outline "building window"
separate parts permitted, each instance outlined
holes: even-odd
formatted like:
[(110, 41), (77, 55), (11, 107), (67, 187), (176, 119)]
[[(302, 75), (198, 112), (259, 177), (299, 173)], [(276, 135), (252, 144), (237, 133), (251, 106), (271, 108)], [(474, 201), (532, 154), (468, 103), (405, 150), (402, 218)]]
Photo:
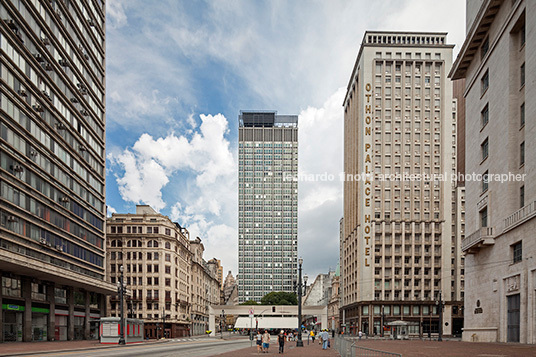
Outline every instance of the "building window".
[(486, 104), (484, 108), (481, 112), (481, 128), (485, 127), (487, 124), (489, 120), (489, 104)]
[(487, 37), (483, 42), (481, 46), (481, 59), (483, 59), (487, 53), (489, 49), (489, 37)]
[(523, 63), (520, 68), (520, 87), (523, 87), (525, 84), (525, 63)]
[(524, 164), (525, 162), (525, 142), (523, 141), (520, 145), (520, 166)]
[(488, 171), (487, 171), (483, 174), (482, 179), (482, 192), (484, 192), (488, 190), (489, 181), (488, 180)]
[(520, 127), (523, 127), (525, 124), (525, 103), (522, 103), (521, 107), (520, 105)]
[(520, 189), (520, 208), (524, 207), (525, 204), (524, 203), (525, 197), (524, 186), (521, 186)]
[(481, 80), (481, 94), (485, 94), (483, 93), (488, 89), (489, 85), (489, 70), (487, 70), (483, 76)]
[(512, 247), (513, 263), (516, 263), (521, 261), (522, 259), (522, 243), (520, 240), (520, 242), (513, 244)]
[(487, 227), (488, 225), (488, 216), (487, 207), (486, 207), (480, 211), (480, 215), (481, 227)]
[(483, 161), (488, 157), (489, 151), (489, 141), (487, 137), (481, 145), (482, 161)]

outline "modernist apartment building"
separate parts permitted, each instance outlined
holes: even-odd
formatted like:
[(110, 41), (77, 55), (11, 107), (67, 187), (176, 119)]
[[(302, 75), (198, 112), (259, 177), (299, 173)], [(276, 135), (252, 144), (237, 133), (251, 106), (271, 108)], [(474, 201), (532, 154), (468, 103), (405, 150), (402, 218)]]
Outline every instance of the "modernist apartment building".
[[(107, 221), (108, 246), (107, 251), (107, 274), (112, 284), (117, 284), (123, 267), (124, 281), (129, 292), (125, 300), (125, 313), (132, 317), (144, 320), (146, 337), (157, 338), (164, 336), (162, 330), (163, 325), (166, 337), (180, 337), (196, 334), (204, 334), (208, 323), (207, 309), (209, 304), (219, 304), (219, 294), (220, 288), (215, 274), (208, 270), (202, 257), (203, 249), (200, 238), (190, 241), (188, 231), (167, 217), (156, 212), (149, 206), (137, 205), (135, 214), (113, 214)], [(115, 293), (110, 300), (110, 312), (112, 316), (120, 316), (120, 299)], [(218, 299), (209, 299), (216, 294)]]
[[(536, 242), (534, 238), (536, 227), (536, 141), (536, 112), (535, 95), (536, 67), (534, 60), (536, 41), (536, 3), (532, 1), (485, 1), (467, 1), (467, 36), (450, 75), (453, 79), (465, 78), (466, 144), (466, 173), (482, 175), (488, 179), (466, 181), (466, 237), (462, 243), (462, 249), (466, 253), (465, 320), (463, 339), (467, 341), (480, 341), (536, 343), (536, 318), (534, 309), (536, 281)], [(505, 182), (497, 181), (497, 174), (507, 175)]]
[(460, 332), (463, 324), (461, 295), (455, 288), (461, 286), (462, 274), (456, 235), (453, 231), (453, 205), (455, 201), (456, 183), (450, 176), (456, 173), (456, 103), (453, 99), (452, 84), (447, 78), (452, 62), (452, 45), (447, 45), (445, 33), (366, 32), (349, 82), (344, 104), (345, 135), (344, 162), (346, 177), (344, 188), (343, 252), (341, 280), (342, 302), (342, 321), (348, 332), (353, 333), (360, 330), (368, 334), (383, 334), (389, 322), (402, 319), (410, 322), (409, 333), (413, 335), (438, 334), (440, 326), (438, 304), (440, 295), (444, 303), (442, 332), (446, 335)]
[(239, 237), (238, 245), (239, 267), (238, 279), (239, 302), (250, 300), (259, 301), (266, 294), (273, 291), (293, 291), (293, 279), (296, 275), (297, 267), (298, 233), (298, 117), (293, 115), (279, 115), (275, 112), (256, 112), (242, 111), (239, 117)]
[(0, 8), (0, 271), (2, 283), (0, 295), (0, 341), (64, 340), (98, 338), (98, 318), (106, 315), (104, 295), (115, 292), (115, 287), (105, 281), (105, 87), (105, 3), (98, 1), (1, 1)]

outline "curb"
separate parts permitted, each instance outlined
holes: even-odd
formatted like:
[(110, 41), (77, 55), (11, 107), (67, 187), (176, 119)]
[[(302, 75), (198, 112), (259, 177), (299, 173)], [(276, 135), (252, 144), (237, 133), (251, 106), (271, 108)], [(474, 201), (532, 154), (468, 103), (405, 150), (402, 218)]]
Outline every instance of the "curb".
[(113, 348), (126, 347), (155, 344), (164, 343), (170, 342), (170, 340), (160, 340), (156, 341), (131, 344), (122, 346), (117, 344), (109, 345), (104, 345), (100, 344), (93, 347), (86, 347), (66, 349), (48, 350), (38, 350), (30, 352), (19, 352), (4, 354), (0, 354), (0, 357), (19, 356), (31, 355), (40, 354), (48, 354), (64, 352), (71, 352), (91, 350), (100, 349), (109, 349)]

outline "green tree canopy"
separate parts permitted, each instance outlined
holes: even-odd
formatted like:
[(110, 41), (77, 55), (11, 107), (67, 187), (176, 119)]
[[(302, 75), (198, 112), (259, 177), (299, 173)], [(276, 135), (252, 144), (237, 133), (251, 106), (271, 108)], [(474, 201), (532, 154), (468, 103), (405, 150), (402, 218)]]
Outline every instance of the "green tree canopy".
[(265, 295), (261, 300), (261, 305), (298, 305), (296, 294), (289, 292), (284, 292), (271, 292)]

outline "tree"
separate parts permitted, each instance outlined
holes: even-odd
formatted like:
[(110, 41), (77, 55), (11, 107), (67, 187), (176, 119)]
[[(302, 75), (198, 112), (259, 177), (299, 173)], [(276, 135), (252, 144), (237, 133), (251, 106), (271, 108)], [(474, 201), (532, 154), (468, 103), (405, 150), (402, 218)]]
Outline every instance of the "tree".
[(257, 304), (259, 303), (254, 300), (248, 300), (244, 302), (239, 305), (259, 305)]
[(261, 305), (298, 305), (296, 294), (289, 292), (270, 292), (264, 296), (261, 300)]

